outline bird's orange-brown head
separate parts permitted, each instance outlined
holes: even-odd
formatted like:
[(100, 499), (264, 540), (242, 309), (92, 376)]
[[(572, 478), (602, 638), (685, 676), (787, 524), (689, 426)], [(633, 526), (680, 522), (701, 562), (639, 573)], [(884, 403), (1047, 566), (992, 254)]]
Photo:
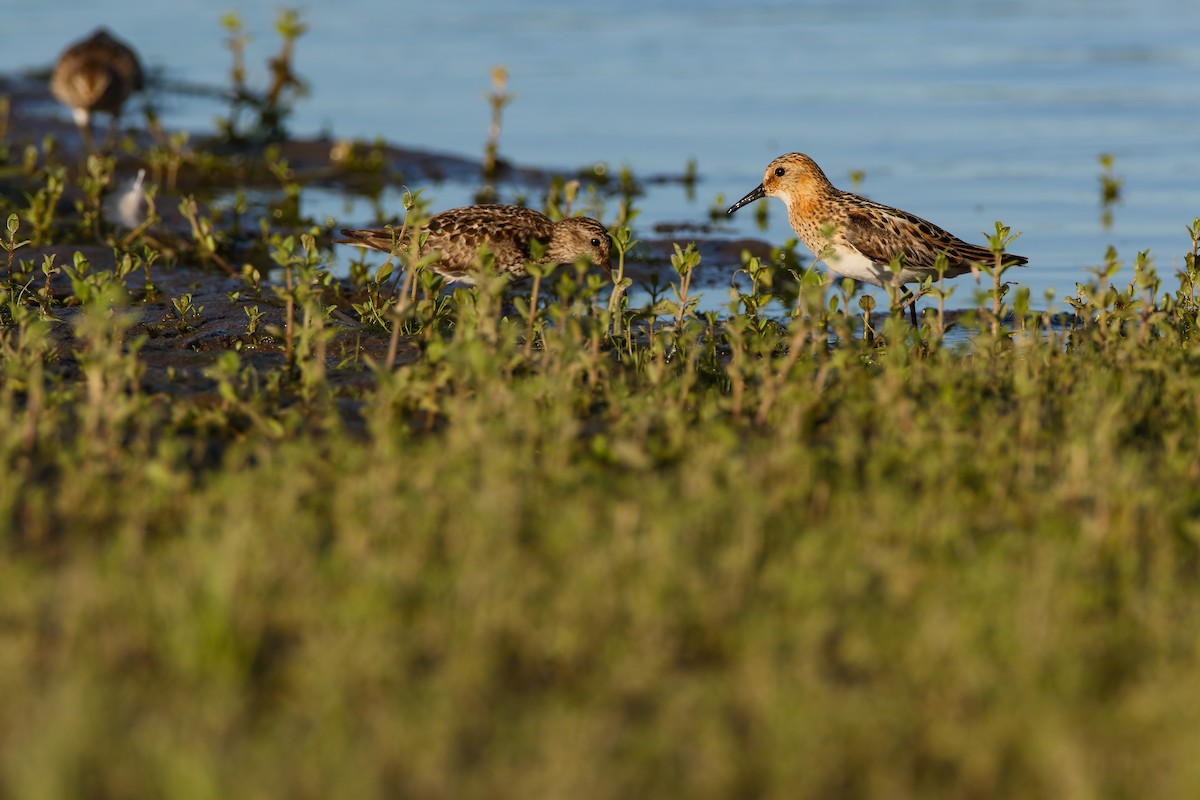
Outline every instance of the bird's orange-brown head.
[(792, 152), (782, 155), (773, 160), (767, 167), (761, 184), (728, 209), (727, 214), (731, 214), (746, 204), (765, 197), (772, 196), (781, 198), (790, 209), (796, 203), (804, 203), (834, 188), (822, 171), (812, 159), (801, 153)]

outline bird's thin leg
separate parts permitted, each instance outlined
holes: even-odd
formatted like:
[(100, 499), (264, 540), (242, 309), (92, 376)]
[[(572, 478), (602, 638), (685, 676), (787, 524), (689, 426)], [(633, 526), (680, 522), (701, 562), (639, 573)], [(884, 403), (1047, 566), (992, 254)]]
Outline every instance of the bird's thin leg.
[(900, 304), (900, 308), (907, 306), (910, 313), (910, 319), (915, 329), (919, 327), (916, 304), (919, 298), (924, 294), (923, 290), (919, 290), (914, 292), (904, 286), (904, 297)]
[(79, 126), (84, 143), (87, 156), (96, 152), (95, 143), (92, 130), (92, 123), (90, 117), (84, 122), (79, 125)]
[(104, 146), (105, 151), (112, 150), (119, 139), (120, 131), (120, 124), (119, 126), (120, 115), (118, 111), (111, 115), (111, 120)]

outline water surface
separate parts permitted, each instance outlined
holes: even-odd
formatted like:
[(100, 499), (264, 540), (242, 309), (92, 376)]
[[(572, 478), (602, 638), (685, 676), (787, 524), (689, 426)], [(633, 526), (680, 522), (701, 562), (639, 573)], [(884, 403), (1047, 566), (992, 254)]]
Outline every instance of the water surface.
[[(298, 45), (297, 68), (312, 91), (296, 110), (294, 132), (373, 138), (474, 157), (481, 153), (489, 115), (485, 100), (492, 65), (507, 66), (516, 99), (505, 115), (501, 153), (512, 161), (568, 169), (598, 161), (630, 166), (636, 174), (678, 173), (694, 158), (702, 178), (692, 199), (678, 186), (650, 187), (638, 222), (705, 220), (711, 207), (732, 202), (759, 182), (764, 165), (781, 151), (806, 151), (845, 189), (852, 171), (863, 172), (862, 194), (907, 209), (975, 242), (998, 218), (1023, 233), (1016, 249), (1032, 259), (1018, 279), (1039, 298), (1047, 291), (1068, 295), (1113, 244), (1127, 260), (1147, 248), (1165, 273), (1179, 266), (1187, 246), (1183, 227), (1200, 213), (1200, 6), (1192, 0), (1038, 0), (801, 2), (680, 0), (649, 4), (629, 0), (583, 5), (527, 0), (420, 3), (347, 0), (303, 9), (310, 31)], [(21, 18), (21, 35), (6, 35), (0, 70), (10, 72), (49, 64), (64, 43), (103, 22), (136, 45), (147, 63), (175, 79), (225, 85), (229, 63), (218, 18), (236, 8), (254, 37), (249, 52), (252, 82), (265, 82), (264, 60), (274, 51), (276, 3), (173, 2), (168, 12), (157, 1), (57, 2), (9, 4), (7, 19)], [(1125, 187), (1110, 230), (1101, 225), (1098, 155), (1112, 152)], [(209, 102), (163, 97), (165, 124), (205, 130), (220, 110)], [(769, 227), (756, 232), (752, 212), (731, 220), (728, 232), (782, 242), (791, 236), (780, 203), (772, 201)], [(367, 206), (314, 194), (314, 212), (353, 222), (369, 213)], [(471, 186), (429, 186), (437, 209), (465, 201)]]

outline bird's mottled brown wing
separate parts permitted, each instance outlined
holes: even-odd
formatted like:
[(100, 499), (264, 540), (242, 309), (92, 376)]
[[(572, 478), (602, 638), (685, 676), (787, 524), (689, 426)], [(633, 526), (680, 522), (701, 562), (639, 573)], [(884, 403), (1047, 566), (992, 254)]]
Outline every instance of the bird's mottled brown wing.
[(547, 243), (553, 234), (553, 224), (547, 217), (533, 210), (514, 206), (480, 205), (447, 210), (431, 218), (427, 227), (429, 234), (425, 247), (442, 252), (442, 264), (444, 268), (467, 270), (473, 266), (480, 247), (485, 243), (495, 256), (496, 268), (500, 271), (524, 274), (523, 266), (530, 257), (531, 243), (534, 238)]
[(429, 223), (430, 240), (444, 240), (469, 249), (472, 258), (482, 242), (488, 242), (499, 256), (498, 246), (511, 247), (521, 258), (528, 258), (531, 241), (534, 237), (546, 242), (554, 232), (552, 222), (545, 216), (533, 210), (514, 206), (478, 205), (449, 210), (433, 217)]
[[(845, 217), (841, 230), (848, 243), (861, 253), (879, 264), (889, 264), (895, 257), (901, 257), (906, 268), (933, 271), (939, 254), (945, 252), (948, 259), (947, 278), (970, 271), (972, 264), (991, 264), (994, 256), (989, 249), (962, 241), (933, 223), (901, 210), (855, 196), (853, 205), (845, 205)], [(1005, 264), (1018, 265), (1028, 262), (1023, 256), (1009, 255), (1005, 257)]]
[[(485, 245), (494, 254), (496, 271), (510, 273), (519, 278), (525, 275), (524, 265), (530, 256), (531, 242), (535, 239), (548, 243), (553, 233), (553, 224), (547, 217), (533, 210), (513, 206), (479, 205), (451, 209), (431, 217), (423, 230), (427, 233), (422, 249), (422, 255), (437, 252), (439, 261), (432, 268), (447, 277), (464, 280), (475, 269), (478, 252)], [(335, 242), (368, 247), (390, 253), (393, 249), (393, 233), (386, 229), (346, 229), (341, 232), (346, 238)]]

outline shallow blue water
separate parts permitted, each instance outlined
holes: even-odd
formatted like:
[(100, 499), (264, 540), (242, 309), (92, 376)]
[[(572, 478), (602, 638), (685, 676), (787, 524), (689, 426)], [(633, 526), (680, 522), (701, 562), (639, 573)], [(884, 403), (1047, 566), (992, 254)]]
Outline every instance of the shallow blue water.
[[(311, 30), (298, 45), (297, 68), (313, 90), (296, 112), (295, 132), (384, 138), (406, 145), (478, 157), (485, 139), (490, 68), (506, 65), (516, 99), (506, 112), (500, 152), (515, 162), (571, 168), (601, 160), (645, 174), (679, 172), (694, 158), (702, 175), (694, 201), (675, 185), (650, 189), (638, 222), (705, 220), (719, 193), (727, 205), (757, 184), (766, 163), (781, 151), (802, 150), (817, 159), (835, 183), (848, 188), (850, 171), (864, 171), (861, 193), (926, 217), (966, 239), (979, 241), (997, 218), (1023, 233), (1016, 249), (1033, 262), (1016, 277), (1040, 299), (1048, 289), (1068, 295), (1112, 243), (1129, 262), (1138, 250), (1150, 249), (1161, 272), (1172, 272), (1188, 245), (1183, 228), (1200, 212), (1200, 5), (1193, 0), (1026, 0), (958, 2), (947, 0), (818, 2), (675, 0), (651, 4), (630, 0), (584, 5), (528, 0), (423, 3), (348, 0), (304, 9)], [(219, 15), (236, 7), (255, 39), (250, 46), (251, 81), (264, 82), (263, 61), (277, 48), (272, 26), (278, 3), (173, 2), (166, 12), (157, 0), (0, 4), (6, 19), (21, 19), (21, 35), (9, 31), (0, 52), (0, 72), (48, 65), (64, 44), (103, 22), (136, 45), (147, 63), (179, 79), (225, 85), (228, 67)], [(1125, 187), (1110, 231), (1101, 226), (1098, 154), (1112, 152)], [(203, 102), (172, 99), (163, 111), (166, 125), (205, 129), (219, 109)], [(759, 234), (749, 212), (734, 217), (730, 231), (780, 242), (791, 236), (780, 203), (772, 201), (769, 229)], [(353, 222), (368, 209), (314, 195), (320, 213)], [(468, 187), (433, 186), (436, 209), (467, 199)]]

